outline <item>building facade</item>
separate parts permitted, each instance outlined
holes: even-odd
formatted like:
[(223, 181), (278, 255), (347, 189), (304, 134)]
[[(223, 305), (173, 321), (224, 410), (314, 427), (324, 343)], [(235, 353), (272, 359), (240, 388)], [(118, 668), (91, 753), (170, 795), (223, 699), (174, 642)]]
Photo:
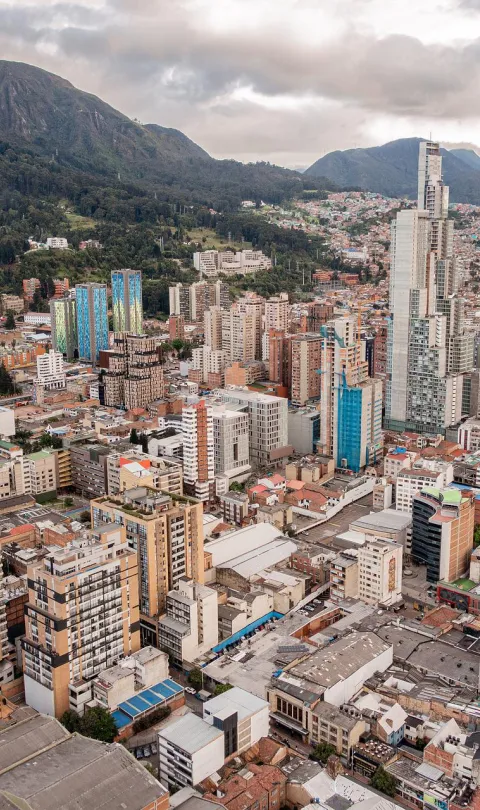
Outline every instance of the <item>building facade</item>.
[(87, 283), (76, 285), (76, 306), (78, 346), (79, 358), (96, 364), (100, 351), (108, 349), (109, 339), (107, 297), (107, 288), (106, 284)]
[(142, 275), (140, 271), (128, 269), (112, 271), (111, 276), (113, 323), (114, 332), (129, 332), (139, 336), (143, 333)]
[(52, 344), (55, 351), (63, 354), (67, 360), (73, 360), (78, 351), (77, 336), (76, 299), (71, 294), (58, 298), (50, 299), (50, 306), (52, 337)]
[(144, 408), (152, 402), (163, 397), (163, 371), (156, 346), (155, 339), (139, 334), (115, 333), (113, 351), (102, 353), (100, 361), (103, 365), (105, 359), (106, 367), (102, 367), (99, 380), (99, 396), (101, 405), (117, 407), (123, 407), (127, 410), (135, 408)]
[(200, 500), (207, 501), (211, 497), (215, 474), (214, 445), (213, 416), (213, 408), (200, 399), (199, 403), (183, 406), (182, 414), (184, 481), (185, 489)]

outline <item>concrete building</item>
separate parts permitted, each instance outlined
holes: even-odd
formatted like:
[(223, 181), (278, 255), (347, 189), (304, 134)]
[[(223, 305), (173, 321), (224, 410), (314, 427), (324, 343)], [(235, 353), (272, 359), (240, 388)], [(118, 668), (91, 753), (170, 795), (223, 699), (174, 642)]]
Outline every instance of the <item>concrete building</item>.
[(222, 310), (220, 306), (215, 306), (205, 310), (204, 317), (204, 344), (214, 351), (222, 349)]
[(412, 559), (419, 564), (427, 565), (427, 582), (437, 583), (440, 579), (451, 583), (468, 572), (473, 545), (474, 519), (475, 506), (473, 498), (457, 489), (440, 489), (433, 487), (426, 487), (415, 496), (413, 502), (412, 545)]
[(336, 556), (330, 563), (330, 594), (332, 599), (336, 601), (341, 601), (349, 598), (354, 599), (358, 598), (359, 592), (359, 574), (358, 551), (353, 549), (350, 553), (346, 551)]
[(76, 285), (75, 289), (78, 345), (79, 358), (96, 364), (99, 357), (100, 351), (108, 349), (108, 338), (109, 334), (108, 323), (107, 288), (106, 284), (90, 283)]
[(287, 293), (281, 293), (277, 296), (273, 296), (265, 301), (265, 321), (264, 328), (267, 333), (271, 330), (278, 330), (287, 332), (289, 324), (289, 302)]
[(137, 551), (138, 559), (142, 639), (144, 643), (157, 645), (157, 619), (166, 609), (167, 594), (176, 588), (182, 577), (188, 577), (203, 585), (204, 572), (202, 504), (178, 502), (173, 498), (142, 487), (124, 491), (122, 495), (106, 497), (91, 501), (92, 526), (96, 527), (106, 522), (115, 522), (125, 527), (129, 546)]
[(223, 766), (225, 758), (224, 731), (220, 728), (209, 724), (195, 714), (189, 713), (163, 728), (158, 734), (159, 764), (159, 779), (162, 785), (168, 789), (189, 786), (193, 787), (201, 782)]
[(388, 607), (401, 602), (402, 594), (402, 572), (403, 550), (401, 545), (388, 541), (370, 540), (358, 549), (358, 578), (359, 586), (358, 597), (367, 604), (378, 605)]
[(303, 406), (311, 400), (319, 400), (321, 391), (321, 378), (319, 372), (321, 367), (322, 345), (322, 336), (315, 334), (304, 334), (292, 336), (291, 347), (291, 400), (293, 405)]
[(238, 389), (220, 390), (221, 399), (227, 404), (231, 403), (242, 407), (249, 414), (249, 432), (250, 460), (252, 464), (264, 465), (288, 456), (291, 449), (288, 444), (288, 403), (286, 399)]
[(174, 495), (183, 495), (183, 470), (181, 462), (172, 458), (158, 457), (132, 450), (121, 453), (111, 453), (106, 458), (106, 465), (107, 483), (106, 492), (110, 495), (114, 495), (137, 486), (143, 486)]
[(263, 738), (269, 736), (269, 703), (238, 687), (234, 687), (226, 692), (210, 699), (203, 707), (203, 719), (211, 726), (222, 729), (224, 733), (224, 755), (225, 761), (249, 749)]
[(458, 430), (458, 443), (462, 449), (470, 453), (477, 453), (480, 449), (480, 418), (472, 417), (462, 423)]
[(291, 391), (291, 368), (292, 346), (292, 335), (287, 335), (284, 331), (274, 330), (270, 330), (268, 334), (269, 379), (273, 382), (277, 382), (286, 389), (287, 393)]
[(359, 742), (361, 735), (365, 733), (367, 727), (363, 718), (351, 716), (346, 712), (324, 701), (317, 703), (312, 713), (312, 726), (310, 738), (313, 745), (317, 745), (321, 743), (331, 744), (335, 747), (337, 755), (348, 760), (352, 748)]
[(297, 409), (289, 409), (288, 414), (288, 441), (296, 453), (303, 455), (307, 455), (316, 452), (317, 443), (320, 438), (320, 412), (313, 408), (301, 408)]
[(194, 253), (193, 258), (194, 266), (203, 278), (210, 278), (218, 276), (219, 274), (230, 275), (234, 275), (238, 274), (243, 275), (255, 273), (261, 270), (269, 270), (272, 265), (271, 260), (260, 251), (250, 250), (246, 249), (241, 251), (226, 250), (226, 251), (209, 250)]
[(454, 473), (453, 465), (447, 462), (426, 459), (414, 464), (412, 468), (402, 469), (397, 476), (396, 485), (395, 505), (397, 510), (402, 512), (411, 513), (413, 506), (413, 500), (416, 494), (420, 492), (426, 487), (436, 487), (442, 489), (446, 487), (453, 481)]
[(247, 493), (241, 492), (230, 491), (220, 496), (220, 502), (222, 511), (223, 519), (226, 523), (232, 523), (238, 525), (242, 525), (243, 521), (248, 517), (249, 505), (249, 499)]
[(123, 702), (134, 696), (137, 691), (154, 686), (169, 677), (169, 663), (167, 654), (150, 646), (147, 646), (122, 659), (113, 666), (101, 671), (91, 682), (92, 692), (92, 701), (112, 712)]
[(246, 475), (251, 469), (249, 458), (249, 418), (247, 413), (229, 408), (224, 405), (213, 409), (213, 432), (214, 454), (214, 468), (215, 474), (225, 474), (231, 479)]
[(227, 311), (222, 311), (222, 349), (225, 353), (228, 360), (232, 362), (237, 361), (242, 362), (246, 362), (255, 360), (257, 356), (256, 350), (257, 322), (255, 314), (244, 311), (242, 311), (236, 303)]
[(64, 369), (63, 354), (52, 350), (44, 354), (37, 356), (37, 376), (35, 380), (35, 384), (41, 387), (45, 390), (57, 390), (66, 388), (66, 374)]
[(76, 301), (74, 296), (70, 292), (62, 297), (58, 298), (54, 298), (50, 300), (50, 308), (53, 350), (60, 352), (65, 356), (67, 360), (73, 360), (78, 349), (76, 307)]
[(8, 440), (16, 434), (14, 409), (0, 405), (0, 435), (3, 440)]
[(71, 469), (72, 483), (76, 491), (88, 499), (97, 498), (105, 494), (107, 490), (107, 460), (111, 450), (103, 445), (95, 444), (86, 444), (80, 440), (77, 442), (73, 442), (70, 446)]
[(68, 249), (68, 241), (66, 238), (58, 237), (48, 237), (46, 241), (47, 248), (52, 249)]
[(140, 270), (125, 269), (112, 271), (111, 276), (113, 323), (113, 329), (114, 333), (128, 332), (137, 335), (143, 335), (142, 275)]
[(214, 440), (213, 417), (213, 408), (201, 400), (197, 403), (184, 406), (182, 412), (184, 483), (186, 491), (202, 501), (208, 501), (212, 494), (215, 474)]
[(23, 459), (23, 493), (37, 495), (51, 493), (56, 493), (57, 487), (57, 473), (54, 453), (46, 450), (42, 450), (27, 455)]
[(181, 666), (185, 663), (193, 663), (202, 655), (211, 650), (218, 642), (218, 599), (216, 590), (182, 576), (178, 582), (178, 589), (169, 592), (166, 601), (166, 615), (159, 619), (158, 628), (158, 643), (160, 648), (169, 654), (170, 660), (177, 665)]
[(59, 717), (69, 708), (69, 684), (93, 678), (100, 670), (114, 663), (122, 656), (137, 651), (140, 646), (138, 600), (138, 570), (137, 555), (128, 548), (125, 532), (119, 525), (102, 525), (96, 530), (49, 554), (42, 562), (28, 569), (29, 599), (26, 608), (26, 635), (22, 643), (26, 702), (38, 711)]
[(144, 408), (155, 400), (162, 398), (164, 389), (163, 370), (158, 353), (155, 339), (141, 334), (116, 333), (114, 337), (114, 346), (112, 351), (106, 352), (101, 352), (99, 363), (101, 367), (99, 386), (100, 403), (106, 406), (123, 407), (127, 410), (138, 408)]

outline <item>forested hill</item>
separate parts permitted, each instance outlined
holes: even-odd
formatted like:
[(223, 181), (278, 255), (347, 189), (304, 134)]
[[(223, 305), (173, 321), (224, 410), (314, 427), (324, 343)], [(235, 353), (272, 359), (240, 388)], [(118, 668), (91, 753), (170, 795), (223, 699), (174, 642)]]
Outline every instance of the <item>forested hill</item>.
[(93, 95), (81, 91), (62, 78), (30, 65), (0, 60), (0, 182), (4, 189), (34, 195), (54, 196), (58, 194), (76, 202), (85, 189), (106, 188), (119, 192), (150, 194), (161, 200), (208, 205), (223, 210), (234, 209), (242, 198), (278, 202), (305, 188), (335, 188), (332, 182), (308, 178), (298, 173), (265, 163), (244, 164), (231, 160), (216, 160), (181, 132), (153, 124), (143, 125), (130, 119)]

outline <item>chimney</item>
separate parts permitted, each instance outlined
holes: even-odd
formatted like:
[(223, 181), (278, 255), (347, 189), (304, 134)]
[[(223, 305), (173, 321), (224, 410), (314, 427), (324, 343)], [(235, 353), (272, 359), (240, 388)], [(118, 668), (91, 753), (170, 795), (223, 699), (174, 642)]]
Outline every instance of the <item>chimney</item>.
[(329, 756), (327, 761), (326, 768), (328, 775), (334, 780), (338, 775), (342, 775), (346, 772), (338, 756), (334, 754)]

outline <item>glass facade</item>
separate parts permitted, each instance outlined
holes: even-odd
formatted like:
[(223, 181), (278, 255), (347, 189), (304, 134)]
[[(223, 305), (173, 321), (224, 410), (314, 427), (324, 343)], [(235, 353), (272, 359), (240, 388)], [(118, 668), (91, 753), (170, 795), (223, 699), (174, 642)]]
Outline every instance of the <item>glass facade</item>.
[(100, 284), (85, 284), (76, 286), (76, 300), (78, 348), (80, 358), (96, 362), (100, 351), (108, 348), (108, 333), (107, 286)]
[(63, 298), (50, 300), (50, 305), (52, 332), (52, 342), (54, 350), (60, 352), (69, 359), (74, 359), (77, 348), (76, 300), (70, 296)]
[(111, 277), (112, 283), (112, 299), (114, 332), (130, 332), (136, 334), (143, 334), (143, 328), (142, 280), (140, 271), (128, 270), (112, 271)]

